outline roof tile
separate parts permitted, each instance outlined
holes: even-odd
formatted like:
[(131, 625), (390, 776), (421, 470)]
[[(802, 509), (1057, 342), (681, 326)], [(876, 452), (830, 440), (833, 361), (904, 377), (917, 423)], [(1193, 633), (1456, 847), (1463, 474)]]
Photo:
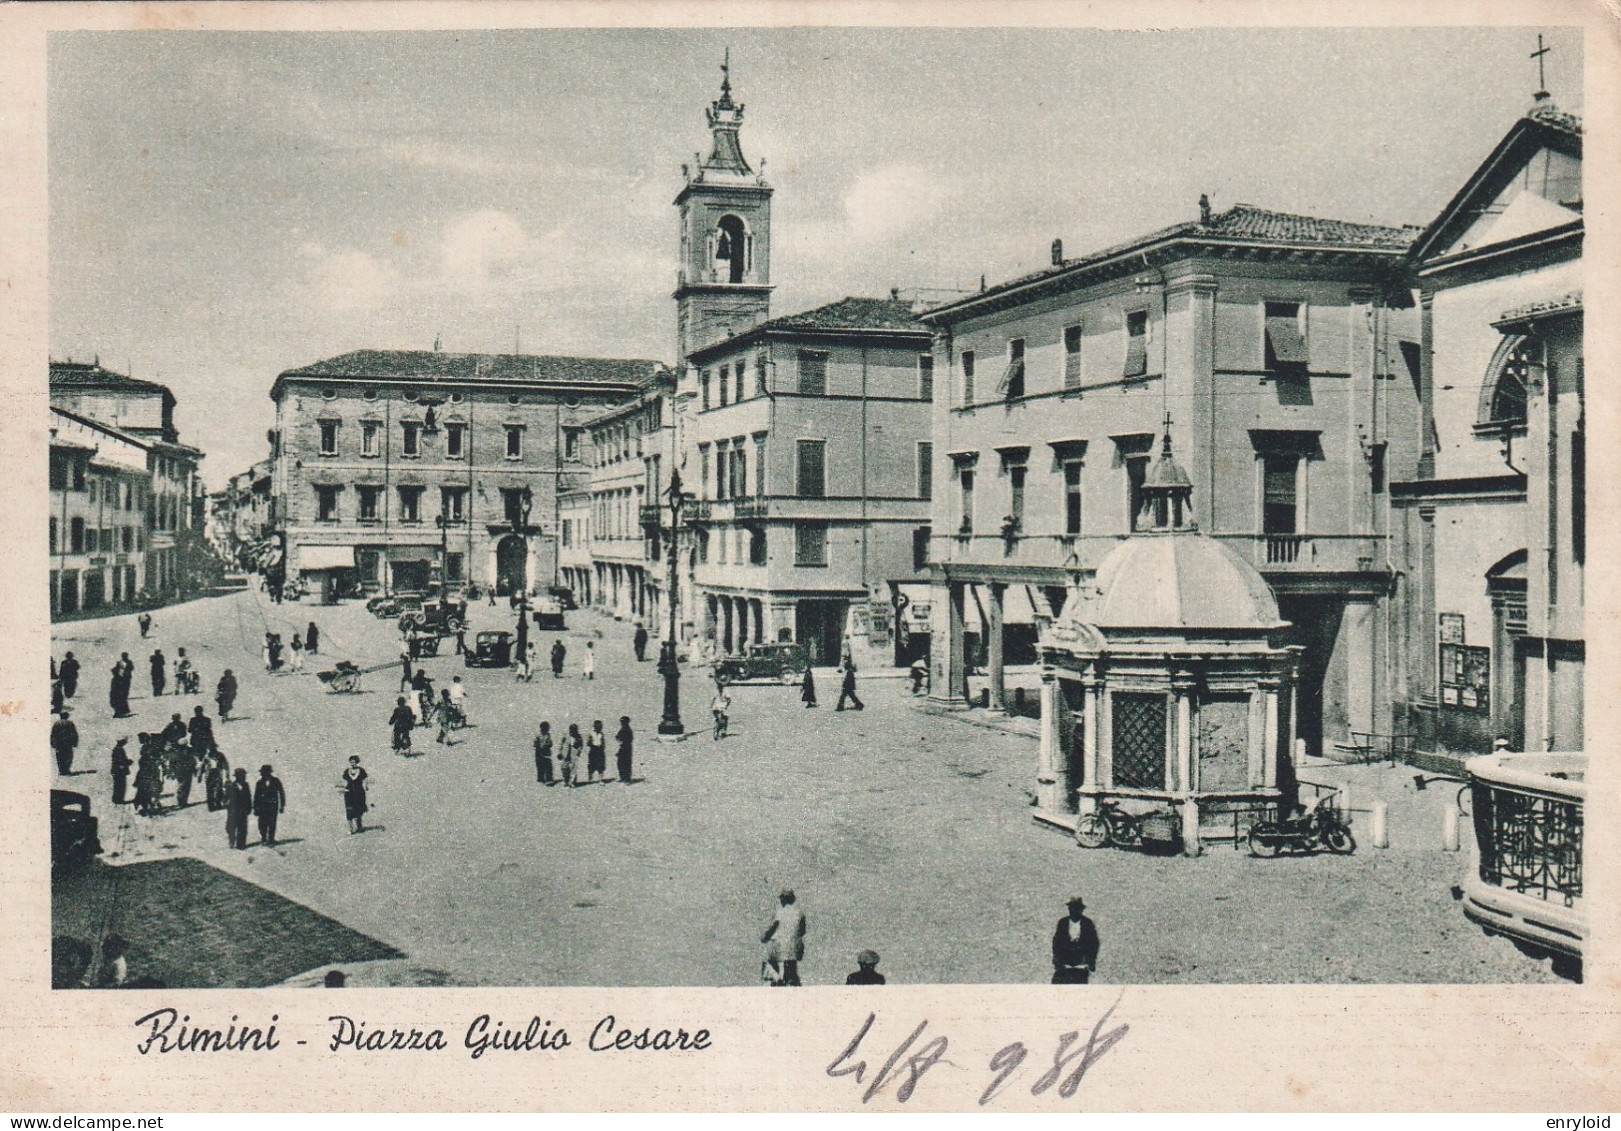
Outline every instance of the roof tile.
[(424, 350), (359, 350), (283, 372), (282, 377), (399, 378), (428, 381), (545, 381), (579, 383), (621, 383), (644, 387), (667, 369), (662, 362), (646, 359), (619, 359), (537, 355), (452, 353)]

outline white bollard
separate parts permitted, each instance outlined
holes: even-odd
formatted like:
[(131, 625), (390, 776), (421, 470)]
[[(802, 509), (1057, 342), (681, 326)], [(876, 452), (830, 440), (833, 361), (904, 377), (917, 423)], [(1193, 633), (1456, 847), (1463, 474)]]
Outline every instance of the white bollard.
[(1387, 824), (1387, 804), (1382, 800), (1373, 802), (1371, 813), (1371, 842), (1373, 847), (1384, 849), (1389, 847)]
[(1448, 805), (1443, 812), (1442, 847), (1445, 852), (1456, 852), (1460, 850), (1459, 827), (1459, 811), (1455, 805)]

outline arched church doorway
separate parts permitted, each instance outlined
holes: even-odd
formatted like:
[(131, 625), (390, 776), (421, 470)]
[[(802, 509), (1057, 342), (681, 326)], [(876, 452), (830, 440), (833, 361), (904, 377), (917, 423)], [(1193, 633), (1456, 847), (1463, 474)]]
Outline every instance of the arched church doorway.
[(516, 534), (509, 534), (501, 539), (497, 546), (497, 570), (496, 587), (499, 594), (505, 595), (527, 591), (527, 553), (524, 540)]

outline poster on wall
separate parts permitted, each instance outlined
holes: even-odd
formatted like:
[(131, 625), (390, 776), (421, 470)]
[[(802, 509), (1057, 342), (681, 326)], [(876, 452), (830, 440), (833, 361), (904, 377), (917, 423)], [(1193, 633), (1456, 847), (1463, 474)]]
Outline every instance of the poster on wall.
[(1463, 614), (1455, 613), (1440, 613), (1438, 617), (1439, 623), (1439, 641), (1443, 644), (1463, 644), (1465, 640), (1465, 619)]
[(1440, 685), (1443, 706), (1485, 713), (1489, 711), (1490, 648), (1444, 643), (1440, 647)]

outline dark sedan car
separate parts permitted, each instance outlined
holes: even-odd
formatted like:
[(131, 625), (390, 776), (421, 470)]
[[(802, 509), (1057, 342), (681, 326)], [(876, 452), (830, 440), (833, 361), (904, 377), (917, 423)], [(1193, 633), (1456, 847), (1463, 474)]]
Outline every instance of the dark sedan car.
[(87, 795), (72, 791), (52, 789), (51, 794), (52, 870), (66, 870), (83, 866), (102, 851), (98, 833), (98, 821), (91, 813), (90, 799)]
[(714, 663), (714, 678), (730, 683), (760, 680), (773, 680), (788, 685), (796, 684), (802, 680), (809, 663), (808, 653), (804, 645), (795, 643), (762, 643), (748, 646), (743, 655), (724, 657)]

